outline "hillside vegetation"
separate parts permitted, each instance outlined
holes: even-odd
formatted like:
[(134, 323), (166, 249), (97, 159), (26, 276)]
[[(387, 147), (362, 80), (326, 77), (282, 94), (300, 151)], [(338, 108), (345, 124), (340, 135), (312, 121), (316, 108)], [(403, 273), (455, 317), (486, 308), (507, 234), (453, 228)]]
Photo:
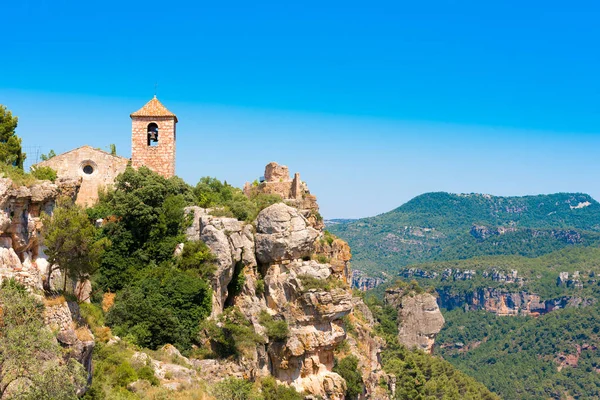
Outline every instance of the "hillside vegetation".
[(600, 397), (600, 352), (598, 345), (600, 330), (600, 307), (596, 305), (584, 308), (571, 308), (555, 311), (537, 318), (527, 317), (500, 317), (484, 311), (466, 312), (459, 310), (444, 313), (446, 325), (437, 338), (437, 352), (459, 369), (483, 383), (506, 400), (561, 399), (588, 399)]
[(399, 268), (411, 264), (435, 260), (467, 259), (478, 256), (495, 255), (516, 255), (534, 257), (572, 246), (586, 246), (600, 242), (600, 204), (586, 194), (570, 193), (517, 197), (500, 197), (477, 194), (452, 194), (440, 192), (423, 194), (394, 210), (374, 217), (351, 221), (339, 220), (327, 227), (330, 231), (348, 242), (352, 248), (354, 268), (373, 276), (395, 275)]

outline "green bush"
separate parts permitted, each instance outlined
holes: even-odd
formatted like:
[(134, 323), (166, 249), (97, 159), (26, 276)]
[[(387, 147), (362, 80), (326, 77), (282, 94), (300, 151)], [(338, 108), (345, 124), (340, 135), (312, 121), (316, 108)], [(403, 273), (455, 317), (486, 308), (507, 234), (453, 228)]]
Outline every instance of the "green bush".
[(81, 317), (82, 317), (87, 325), (91, 328), (95, 328), (100, 327), (105, 325), (104, 313), (101, 308), (101, 307), (95, 304), (82, 302), (79, 305)]
[(199, 322), (203, 320), (210, 314), (212, 297), (212, 292), (208, 284), (191, 271), (180, 271), (165, 264), (160, 266), (148, 269), (137, 275), (135, 282), (117, 294), (115, 304), (108, 313), (106, 319), (107, 324), (112, 327), (116, 335), (123, 336), (129, 335), (138, 345), (154, 349), (168, 343), (172, 344), (178, 348), (184, 350), (190, 349), (199, 332)]
[(138, 378), (136, 371), (129, 362), (125, 361), (117, 367), (115, 371), (115, 375), (116, 383), (120, 386), (126, 387), (130, 383), (135, 382)]
[(232, 377), (228, 377), (222, 381), (213, 385), (211, 393), (217, 400), (251, 400), (257, 398), (257, 394), (253, 387), (253, 383), (247, 380)]
[(211, 252), (210, 248), (202, 241), (186, 241), (184, 245), (182, 253), (178, 261), (178, 267), (183, 270), (190, 270), (197, 271), (200, 276), (204, 278), (211, 278), (216, 269), (215, 260), (216, 262), (216, 257)]
[(49, 167), (36, 167), (38, 168), (33, 168), (31, 172), (31, 175), (37, 179), (42, 180), (47, 180), (53, 182), (57, 179), (57, 172), (53, 169)]
[(335, 276), (330, 276), (326, 279), (320, 279), (315, 277), (311, 275), (302, 274), (297, 277), (301, 281), (304, 292), (314, 289), (318, 291), (329, 291), (335, 289), (346, 289), (347, 285), (341, 280), (334, 277)]
[(258, 279), (256, 282), (255, 292), (257, 296), (262, 296), (265, 292), (265, 284), (264, 279)]
[(278, 384), (275, 379), (271, 376), (264, 378), (261, 382), (261, 390), (264, 400), (300, 400), (304, 399), (304, 395), (297, 392), (294, 388), (283, 385)]
[(284, 320), (274, 320), (273, 318), (267, 311), (263, 310), (260, 314), (259, 319), (260, 324), (264, 326), (266, 329), (267, 336), (272, 340), (277, 341), (282, 341), (286, 339), (289, 335), (289, 330), (288, 323)]
[(352, 355), (339, 360), (335, 359), (335, 364), (333, 368), (333, 371), (339, 374), (346, 382), (347, 386), (346, 395), (346, 399), (357, 399), (364, 389), (361, 373), (358, 369), (358, 357)]
[(137, 370), (137, 375), (139, 379), (144, 379), (148, 381), (154, 386), (158, 386), (160, 383), (159, 379), (155, 377), (154, 371), (151, 366), (146, 365)]
[(215, 356), (223, 358), (233, 357), (238, 358), (243, 355), (248, 354), (255, 348), (257, 344), (262, 342), (262, 338), (256, 333), (250, 321), (235, 307), (230, 307), (219, 316), (218, 321), (211, 320), (207, 320), (202, 323), (201, 327), (210, 340), (215, 350)]

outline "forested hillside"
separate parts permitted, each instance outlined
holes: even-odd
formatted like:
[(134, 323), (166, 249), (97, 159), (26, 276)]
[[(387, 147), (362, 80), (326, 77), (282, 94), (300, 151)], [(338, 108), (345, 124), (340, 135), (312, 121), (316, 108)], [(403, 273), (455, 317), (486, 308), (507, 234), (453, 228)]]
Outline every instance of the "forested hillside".
[(353, 267), (372, 276), (395, 275), (400, 267), (425, 261), (461, 259), (489, 255), (518, 255), (533, 257), (571, 246), (586, 246), (600, 241), (600, 204), (586, 194), (568, 193), (518, 197), (500, 197), (477, 194), (452, 194), (439, 192), (423, 194), (394, 210), (377, 216), (348, 222), (342, 220), (328, 226), (329, 230), (348, 242), (353, 250)]
[(506, 400), (561, 399), (590, 399), (600, 397), (600, 351), (598, 346), (600, 331), (600, 307), (596, 305), (584, 308), (569, 308), (555, 311), (538, 318), (520, 316), (514, 317), (500, 317), (484, 311), (466, 312), (459, 309), (445, 313), (446, 325), (437, 338), (438, 344), (437, 352), (459, 369), (483, 383)]

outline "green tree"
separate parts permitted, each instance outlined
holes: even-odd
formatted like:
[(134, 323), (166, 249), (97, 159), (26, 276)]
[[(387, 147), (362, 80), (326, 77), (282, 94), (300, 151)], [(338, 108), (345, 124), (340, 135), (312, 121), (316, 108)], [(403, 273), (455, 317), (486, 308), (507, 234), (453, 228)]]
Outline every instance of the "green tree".
[(56, 154), (52, 148), (47, 155), (42, 153), (40, 157), (42, 161), (46, 161), (56, 156)]
[(117, 156), (117, 153), (116, 144), (110, 144), (110, 151), (111, 155), (116, 156)]
[(183, 350), (189, 349), (198, 336), (201, 322), (210, 314), (211, 308), (212, 291), (206, 281), (200, 279), (195, 271), (181, 271), (171, 266), (166, 262), (156, 267), (149, 267), (145, 270), (137, 274), (133, 282), (118, 293), (115, 304), (108, 313), (106, 320), (117, 335), (124, 336), (129, 335), (136, 344), (155, 349), (165, 344), (170, 343)]
[(18, 123), (18, 118), (12, 116), (12, 113), (4, 106), (0, 104), (0, 162), (23, 169), (23, 165), (26, 155), (22, 152), (21, 139), (14, 133)]
[(45, 327), (43, 317), (43, 305), (26, 291), (24, 287), (12, 281), (4, 281), (0, 290), (0, 304), (2, 311), (2, 317), (0, 327), (0, 392), (0, 398), (9, 398), (45, 400), (58, 399), (77, 399), (76, 392), (77, 387), (81, 388), (85, 383), (86, 374), (81, 364), (72, 359), (63, 362), (61, 348), (49, 330)]
[(104, 248), (109, 243), (107, 239), (96, 240), (96, 230), (89, 220), (85, 211), (70, 200), (61, 200), (53, 212), (52, 216), (45, 214), (43, 218), (44, 232), (44, 243), (47, 248), (46, 253), (48, 257), (49, 265), (45, 282), (45, 289), (50, 291), (50, 282), (51, 274), (57, 269), (61, 271), (64, 279), (63, 290), (66, 290), (67, 278), (76, 281), (85, 281), (97, 270)]
[(363, 392), (363, 387), (364, 387), (361, 374), (358, 368), (358, 358), (352, 355), (336, 361), (333, 371), (339, 374), (345, 380), (347, 385), (346, 396), (347, 400), (357, 399), (359, 395)]

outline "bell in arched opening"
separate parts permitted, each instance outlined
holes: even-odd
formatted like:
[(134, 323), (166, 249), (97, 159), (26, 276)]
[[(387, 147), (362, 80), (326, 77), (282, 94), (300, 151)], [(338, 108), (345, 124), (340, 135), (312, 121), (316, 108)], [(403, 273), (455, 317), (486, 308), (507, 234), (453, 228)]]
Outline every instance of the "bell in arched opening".
[(148, 146), (157, 145), (158, 143), (158, 130), (159, 132), (158, 125), (155, 123), (150, 123), (148, 126), (147, 130)]

